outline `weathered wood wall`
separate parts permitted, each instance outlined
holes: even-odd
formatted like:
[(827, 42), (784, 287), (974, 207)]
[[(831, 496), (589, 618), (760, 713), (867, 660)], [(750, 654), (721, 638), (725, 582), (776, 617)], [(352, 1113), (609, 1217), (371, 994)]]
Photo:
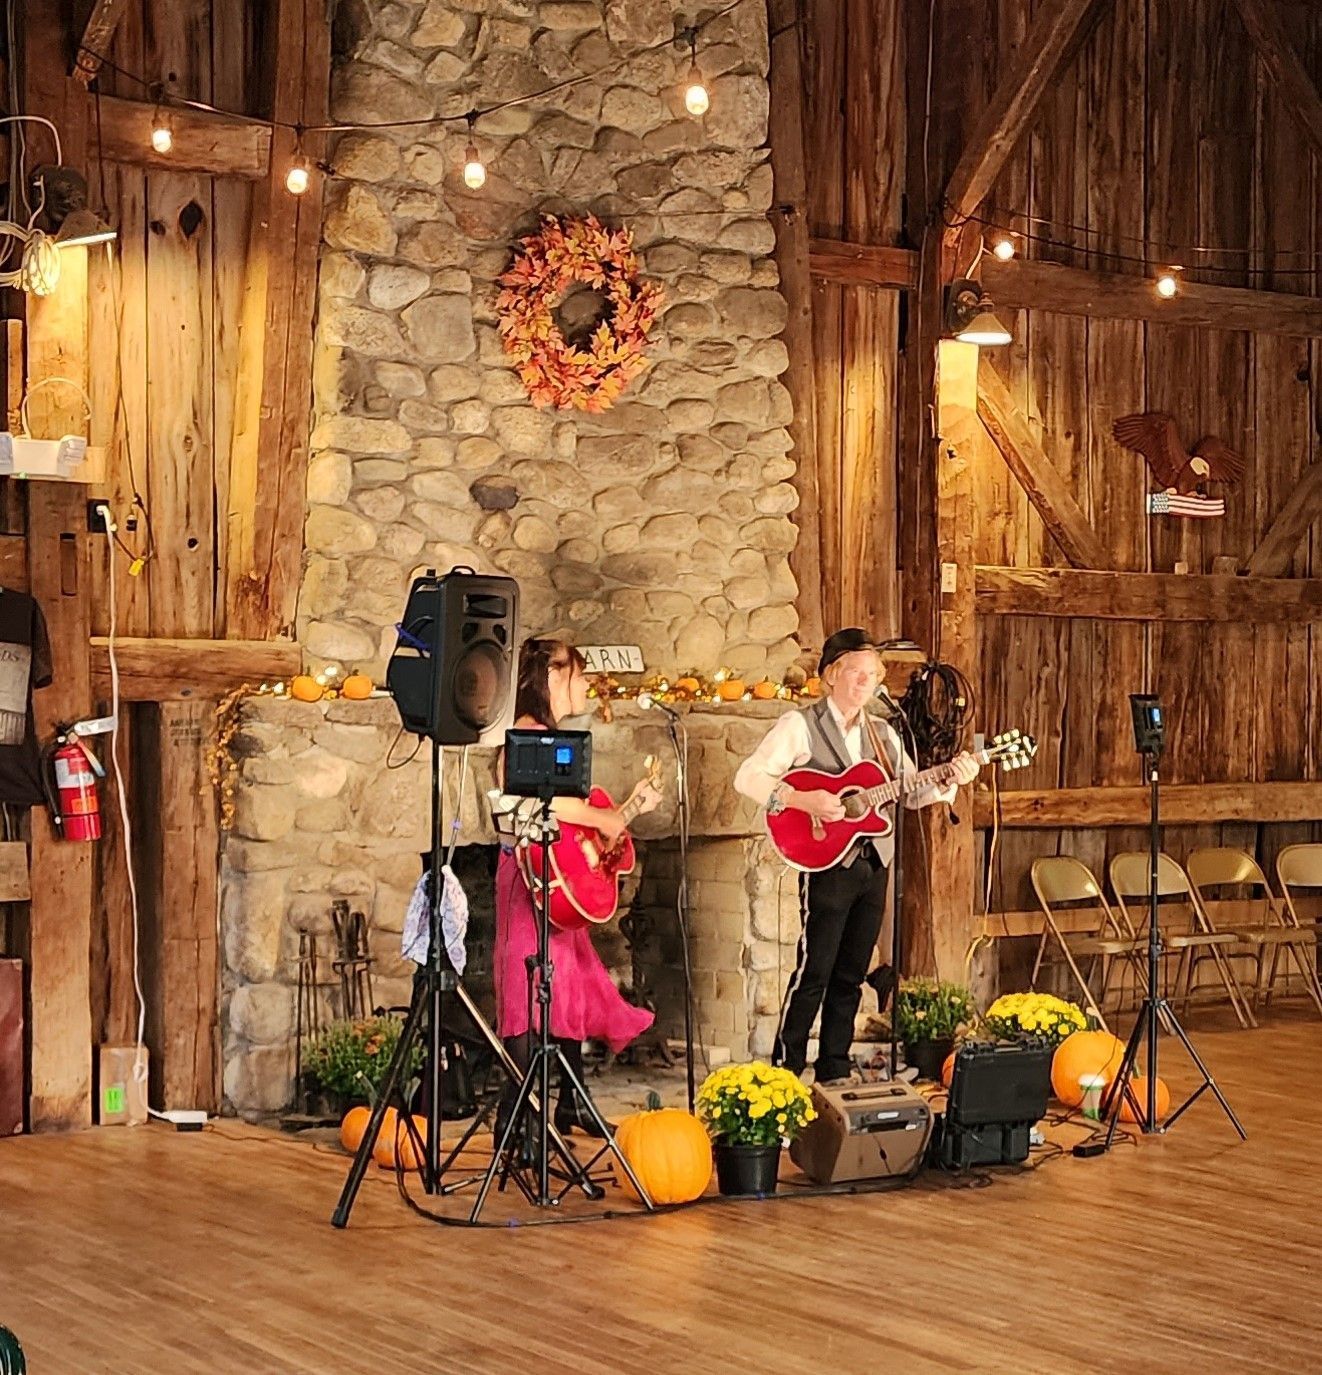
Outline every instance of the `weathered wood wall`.
[[(928, 400), (903, 390), (911, 372), (891, 369), (889, 351), (913, 341), (918, 294), (898, 286), (918, 278), (917, 260), (826, 245), (822, 239), (919, 249), (924, 222), (908, 231), (894, 187), (938, 200), (974, 126), (1046, 8), (1038, 0), (937, 0), (929, 64), (926, 5), (856, 6), (841, 2), (803, 10), (804, 144), (812, 234), (816, 441), (810, 462), (820, 491), (826, 625), (898, 602), (904, 578), (935, 579), (936, 568), (904, 568), (892, 579), (894, 513), (919, 452), (894, 448), (894, 415)], [(1322, 278), (1322, 181), (1316, 154), (1250, 39), (1233, 0), (1108, 0), (1100, 6), (978, 214), (1019, 231), (1021, 259), (1143, 279), (1159, 266), (1178, 260), (1185, 280), (1316, 298)], [(1134, 299), (1114, 291), (1116, 309), (1048, 311), (1039, 288), (1018, 293), (1024, 308), (1003, 310), (1014, 344), (985, 352), (1027, 436), (1038, 444), (1092, 533), (1101, 568), (1174, 575), (1242, 572), (1304, 473), (1322, 458), (1322, 383), (1314, 301), (1282, 309), (1279, 327), (1270, 319), (1270, 301), (1247, 303), (1260, 332), (1128, 318)], [(1192, 620), (1176, 586), (1158, 581), (1151, 620), (1007, 614), (978, 601), (979, 727), (1022, 726), (1042, 742), (1035, 766), (1007, 780), (1016, 789), (1113, 787), (1138, 782), (1126, 695), (1146, 688), (1161, 692), (1171, 724), (1166, 777), (1177, 783), (1315, 779), (1322, 744), (1322, 647), (1316, 626), (1272, 611), (1214, 623)], [(1170, 410), (1188, 442), (1215, 433), (1247, 456), (1247, 475), (1221, 522), (1149, 521), (1143, 510), (1150, 474), (1109, 435), (1114, 418), (1144, 408)], [(972, 463), (975, 563), (1004, 568), (1069, 567), (1069, 561), (987, 433), (965, 443)], [(1142, 829), (1102, 824), (1092, 828), (1007, 830), (1000, 837), (990, 894), (993, 911), (1029, 908), (1028, 865), (1037, 854), (1073, 852), (1101, 870), (1111, 854), (1146, 843)], [(1245, 844), (1269, 862), (1281, 845), (1317, 834), (1314, 823), (1243, 821), (1170, 828), (1165, 843), (1179, 857), (1199, 843)], [(1322, 86), (1322, 11), (1298, 0), (1274, 0), (1294, 47)], [(860, 358), (871, 363), (880, 412), (866, 443), (844, 420)], [(1320, 577), (1317, 524), (1285, 561), (1252, 572)], [(872, 505), (843, 495), (866, 454)], [(865, 216), (850, 218), (850, 177), (873, 188)], [(1012, 275), (986, 258), (985, 279)], [(860, 576), (873, 578), (868, 601), (858, 594)], [(1218, 251), (1188, 254), (1196, 242)]]

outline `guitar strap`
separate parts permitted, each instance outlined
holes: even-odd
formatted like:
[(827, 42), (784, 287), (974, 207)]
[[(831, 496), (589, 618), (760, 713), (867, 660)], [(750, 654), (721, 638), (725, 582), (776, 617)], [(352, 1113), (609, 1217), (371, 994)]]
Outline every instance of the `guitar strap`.
[(865, 709), (862, 714), (865, 727), (870, 738), (876, 759), (882, 764), (892, 769), (894, 776), (898, 777), (902, 766), (901, 762), (891, 760), (883, 748), (871, 716)]

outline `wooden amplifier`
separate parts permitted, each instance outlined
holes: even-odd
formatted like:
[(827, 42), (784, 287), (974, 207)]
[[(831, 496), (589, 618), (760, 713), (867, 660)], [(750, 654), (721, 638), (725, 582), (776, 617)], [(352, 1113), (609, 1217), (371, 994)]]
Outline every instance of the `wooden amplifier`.
[(926, 1100), (906, 1084), (893, 1082), (873, 1083), (842, 1082), (813, 1087), (812, 1095), (817, 1117), (790, 1146), (791, 1159), (816, 1183), (832, 1183), (914, 1176), (922, 1166), (932, 1129), (932, 1112)]

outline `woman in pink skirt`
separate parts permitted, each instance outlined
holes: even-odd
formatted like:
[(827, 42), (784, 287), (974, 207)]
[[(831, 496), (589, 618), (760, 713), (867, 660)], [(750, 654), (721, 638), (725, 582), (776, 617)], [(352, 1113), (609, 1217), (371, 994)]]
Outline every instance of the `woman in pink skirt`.
[[(494, 969), (498, 1032), (520, 1064), (527, 1065), (533, 1035), (540, 1030), (534, 1011), (530, 1019), (528, 958), (537, 952), (538, 932), (532, 896), (513, 849), (520, 829), (540, 808), (537, 803), (500, 794), (493, 803), (501, 844), (496, 884), (496, 927)], [(554, 969), (551, 1028), (575, 1074), (582, 1079), (582, 1042), (589, 1038), (603, 1040), (617, 1053), (650, 1025), (654, 1015), (625, 1001), (593, 947), (588, 929), (565, 931), (551, 927), (550, 954)], [(563, 717), (580, 715), (587, 709), (588, 689), (583, 656), (570, 645), (555, 639), (529, 638), (520, 651), (515, 728), (554, 729)], [(618, 809), (596, 808), (577, 798), (556, 798), (551, 805), (556, 818), (596, 829), (610, 842), (620, 835), (626, 825)], [(575, 1128), (599, 1135), (590, 1117), (582, 1111), (566, 1078), (562, 1079), (554, 1119), (562, 1135)], [(646, 780), (633, 790), (638, 813), (654, 810), (661, 796)]]

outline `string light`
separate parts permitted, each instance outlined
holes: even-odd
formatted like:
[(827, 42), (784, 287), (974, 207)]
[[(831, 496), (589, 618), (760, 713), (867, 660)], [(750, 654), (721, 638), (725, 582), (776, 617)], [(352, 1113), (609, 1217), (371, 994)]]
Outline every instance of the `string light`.
[(1170, 299), (1177, 295), (1179, 287), (1177, 276), (1178, 269), (1171, 268), (1164, 271), (1156, 278), (1155, 287), (1157, 295), (1164, 299)]
[(1005, 234), (996, 239), (993, 248), (993, 254), (999, 261), (1008, 261), (1014, 257), (1016, 250), (1013, 240)]
[(697, 63), (696, 52), (696, 28), (690, 28), (687, 34), (689, 43), (691, 63), (686, 81), (685, 106), (690, 115), (699, 118), (706, 114), (710, 106), (710, 99)]
[(173, 135), (169, 120), (158, 104), (153, 117), (153, 125), (150, 138), (151, 146), (155, 152), (162, 155), (170, 153), (173, 147)]
[(480, 190), (486, 183), (486, 170), (480, 158), (475, 141), (475, 127), (477, 116), (476, 112), (472, 112), (467, 116), (468, 130), (468, 142), (465, 152), (465, 160), (463, 172), (463, 179), (467, 187), (472, 190)]
[(308, 190), (310, 183), (310, 171), (307, 159), (303, 152), (300, 144), (296, 153), (295, 159), (287, 173), (285, 181), (286, 188), (289, 193), (295, 195), (302, 195)]

